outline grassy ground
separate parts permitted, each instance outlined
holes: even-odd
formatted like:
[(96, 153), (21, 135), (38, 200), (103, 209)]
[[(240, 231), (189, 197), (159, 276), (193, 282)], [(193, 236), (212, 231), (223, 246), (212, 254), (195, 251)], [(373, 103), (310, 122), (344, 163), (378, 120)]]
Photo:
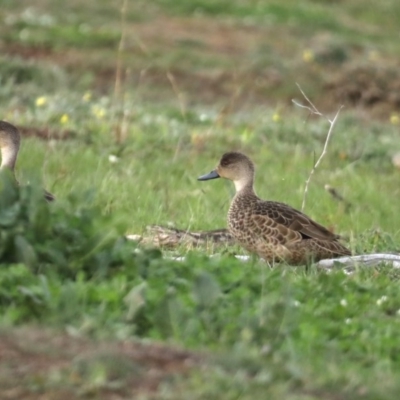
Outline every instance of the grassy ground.
[[(218, 258), (207, 257), (214, 249), (177, 249), (172, 254), (187, 254), (185, 262), (170, 261), (159, 250), (143, 249), (120, 239), (125, 233), (141, 233), (146, 225), (171, 223), (181, 228), (212, 229), (224, 227), (233, 186), (224, 181), (198, 182), (196, 177), (213, 169), (222, 153), (236, 148), (253, 157), (257, 167), (256, 186), (259, 197), (283, 201), (300, 209), (307, 175), (323, 148), (329, 123), (293, 105), (292, 98), (305, 103), (295, 83), (299, 83), (319, 109), (331, 116), (344, 104), (325, 158), (314, 175), (306, 199), (305, 213), (347, 238), (354, 253), (400, 251), (399, 170), (392, 165), (392, 156), (399, 151), (398, 3), (394, 0), (360, 5), (356, 0), (337, 3), (325, 1), (168, 1), (127, 1), (122, 23), (120, 5), (107, 1), (35, 1), (3, 2), (1, 13), (0, 102), (3, 118), (19, 126), (24, 135), (17, 173), (23, 189), (16, 191), (5, 177), (1, 179), (0, 208), (1, 255), (0, 286), (0, 391), (2, 399), (91, 398), (234, 399), (398, 399), (400, 366), (398, 351), (400, 297), (398, 293), (399, 274), (385, 265), (358, 271), (349, 276), (338, 270), (326, 275), (312, 267), (270, 269), (256, 259), (245, 265), (231, 256), (243, 250), (223, 247)], [(58, 197), (52, 206), (35, 202), (42, 192), (25, 184), (38, 181)], [(339, 202), (325, 190), (325, 184), (335, 188), (347, 202)], [(134, 342), (140, 337), (151, 344)], [(122, 31), (125, 39), (118, 52)]]

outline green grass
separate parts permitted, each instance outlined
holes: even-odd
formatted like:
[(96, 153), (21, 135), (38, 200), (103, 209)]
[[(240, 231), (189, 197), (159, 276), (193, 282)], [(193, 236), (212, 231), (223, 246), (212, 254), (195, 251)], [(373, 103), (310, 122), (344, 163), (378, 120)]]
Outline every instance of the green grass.
[[(102, 121), (90, 114), (91, 106), (103, 100), (93, 97), (85, 113), (71, 100), (70, 123), (77, 137), (64, 141), (46, 142), (33, 138), (24, 140), (18, 165), (18, 176), (22, 184), (35, 179), (43, 165), (43, 185), (58, 198), (46, 220), (85, 232), (88, 242), (79, 251), (72, 248), (64, 256), (67, 264), (62, 266), (54, 256), (50, 262), (38, 252), (36, 268), (25, 264), (2, 266), (1, 322), (6, 325), (33, 323), (68, 329), (93, 337), (122, 338), (139, 337), (170, 341), (196, 349), (203, 348), (220, 352), (209, 368), (218, 370), (206, 386), (200, 384), (204, 378), (200, 372), (181, 382), (179, 378), (168, 385), (165, 393), (194, 393), (193, 398), (256, 396), (262, 391), (272, 396), (329, 397), (329, 393), (350, 398), (395, 398), (400, 364), (396, 354), (399, 320), (398, 274), (389, 268), (374, 268), (347, 276), (340, 271), (328, 274), (312, 269), (283, 267), (271, 270), (261, 263), (245, 264), (226, 254), (219, 259), (207, 259), (201, 250), (189, 254), (184, 247), (177, 252), (189, 256), (185, 262), (175, 262), (162, 257), (158, 252), (133, 254), (133, 243), (123, 244), (123, 259), (106, 245), (100, 258), (89, 259), (87, 264), (75, 263), (92, 252), (91, 235), (113, 239), (124, 233), (140, 233), (147, 224), (171, 222), (180, 228), (207, 229), (223, 227), (233, 186), (225, 181), (197, 182), (196, 177), (211, 170), (225, 149), (241, 149), (253, 157), (258, 167), (256, 186), (260, 197), (284, 201), (299, 208), (314, 155), (321, 152), (328, 125), (320, 119), (305, 123), (302, 114), (284, 113), (280, 123), (272, 123), (272, 113), (245, 115), (228, 121), (222, 126), (204, 118), (202, 111), (192, 110), (186, 119), (181, 117), (178, 110), (137, 106), (129, 127), (129, 137), (122, 147), (112, 142), (110, 108)], [(395, 128), (377, 123), (367, 128), (355, 125), (350, 114), (344, 114), (337, 126), (327, 155), (313, 178), (307, 198), (306, 213), (350, 238), (350, 245), (357, 253), (398, 250), (400, 246), (397, 206), (399, 174), (390, 164), (390, 155), (396, 145), (397, 135)], [(61, 111), (50, 102), (48, 108), (31, 106), (34, 115), (26, 114), (23, 125), (54, 119)], [(352, 205), (348, 211), (324, 190), (325, 183), (335, 187)], [(41, 237), (36, 235), (38, 242), (30, 241), (35, 250), (43, 243), (63, 251), (50, 236)], [(241, 373), (252, 377), (233, 382), (231, 377)], [(118, 163), (109, 162), (109, 154), (118, 155)], [(383, 375), (385, 384), (376, 379)]]
[[(341, 95), (342, 91), (326, 91), (337, 79), (338, 71), (345, 76), (364, 76), (359, 70), (370, 69), (373, 78), (380, 80), (378, 87), (387, 95), (389, 104), (397, 95), (396, 84), (399, 80), (397, 64), (398, 44), (396, 40), (398, 5), (394, 0), (386, 1), (383, 7), (375, 7), (371, 4), (360, 6), (357, 1), (347, 1), (339, 4), (323, 1), (283, 2), (249, 1), (160, 1), (155, 2), (139, 1), (129, 2), (126, 14), (124, 51), (123, 55), (126, 87), (136, 88), (135, 94), (142, 100), (167, 104), (174, 92), (167, 74), (173, 74), (187, 104), (216, 104), (224, 106), (239, 92), (234, 108), (248, 108), (256, 104), (276, 105), (275, 99), (286, 102), (298, 93), (294, 82), (299, 82), (315, 100), (332, 108), (340, 102), (349, 103), (351, 95)], [(30, 76), (26, 69), (32, 68), (32, 73), (41, 76), (49, 68), (47, 61), (54, 59), (57, 65), (57, 85), (50, 85), (51, 80), (47, 80), (42, 87), (47, 91), (57, 91), (60, 84), (83, 89), (95, 87), (102, 94), (110, 89), (115, 71), (116, 51), (121, 33), (119, 5), (105, 1), (84, 5), (74, 0), (66, 6), (56, 1), (37, 0), (33, 6), (31, 2), (22, 1), (17, 4), (6, 2), (2, 11), (6, 22), (0, 29), (6, 47), (12, 51), (0, 62), (0, 74), (3, 84)], [(33, 65), (19, 65), (13, 73), (18, 54), (34, 59)], [(313, 62), (304, 62), (303, 53), (309, 51), (313, 54)], [(384, 118), (391, 117), (386, 110), (378, 109), (373, 112)], [(368, 84), (360, 81), (359, 86), (368, 92)], [(39, 67), (42, 73), (34, 72)], [(339, 87), (346, 84), (338, 82)], [(59, 11), (62, 5), (64, 12)]]
[[(157, 393), (144, 393), (142, 398), (245, 399), (398, 399), (400, 362), (397, 350), (400, 318), (399, 273), (387, 266), (359, 268), (350, 276), (339, 269), (326, 273), (311, 267), (269, 267), (257, 260), (244, 264), (231, 255), (245, 252), (238, 247), (218, 249), (218, 257), (210, 257), (211, 250), (179, 248), (172, 251), (145, 249), (121, 238), (127, 233), (141, 233), (149, 224), (169, 224), (194, 230), (224, 228), (234, 185), (226, 181), (197, 182), (197, 177), (213, 169), (224, 151), (241, 149), (257, 163), (256, 189), (259, 196), (301, 207), (306, 179), (323, 148), (329, 124), (292, 105), (291, 97), (303, 101), (294, 83), (299, 82), (316, 105), (333, 115), (342, 102), (330, 92), (328, 84), (336, 77), (352, 77), (339, 89), (368, 94), (370, 81), (387, 94), (353, 108), (350, 102), (338, 119), (327, 153), (313, 177), (307, 195), (305, 213), (344, 236), (355, 253), (400, 251), (400, 175), (390, 158), (399, 151), (396, 96), (398, 42), (393, 34), (397, 21), (398, 2), (386, 1), (382, 7), (362, 7), (355, 1), (255, 2), (249, 1), (178, 1), (132, 2), (127, 10), (126, 45), (122, 58), (124, 75), (121, 97), (113, 97), (118, 40), (121, 32), (119, 6), (107, 1), (59, 3), (42, 0), (35, 2), (5, 2), (1, 12), (7, 23), (0, 26), (4, 49), (0, 62), (0, 104), (3, 118), (21, 127), (68, 134), (66, 141), (24, 136), (16, 171), (22, 188), (18, 190), (2, 177), (0, 196), (0, 326), (11, 331), (18, 325), (45, 327), (94, 340), (150, 339), (205, 352), (204, 367), (164, 380)], [(89, 361), (88, 372), (75, 382), (79, 362), (58, 373), (28, 376), (21, 384), (30, 394), (69, 389), (78, 396), (93, 394), (104, 397), (111, 389), (130, 399), (124, 376), (117, 387), (97, 363)], [(6, 368), (0, 369), (0, 389), (20, 379)], [(331, 185), (351, 204), (349, 208), (333, 199), (323, 187)], [(123, 115), (127, 136), (120, 144), (115, 138), (115, 129)], [(51, 205), (41, 202), (41, 185), (56, 195), (57, 201)], [(316, 59), (308, 64), (302, 58), (304, 49), (311, 49)], [(379, 62), (369, 61), (370, 50), (379, 49)], [(173, 261), (169, 255), (186, 255), (184, 262)], [(371, 75), (360, 73), (366, 64)], [(354, 86), (359, 76), (368, 78)]]
[[(138, 110), (130, 125), (129, 137), (123, 147), (112, 143), (112, 125), (106, 116), (104, 121), (89, 120), (77, 110), (76, 121), (72, 110), (71, 126), (90, 126), (73, 139), (49, 144), (32, 139), (24, 141), (18, 166), (20, 179), (25, 181), (25, 170), (32, 170), (35, 166), (43, 164), (47, 188), (61, 198), (70, 192), (84, 192), (89, 188), (96, 190), (96, 204), (119, 213), (129, 221), (129, 230), (140, 231), (146, 224), (171, 222), (197, 229), (224, 226), (229, 199), (233, 192), (233, 185), (222, 180), (206, 183), (195, 180), (198, 176), (214, 168), (223, 152), (230, 149), (242, 149), (252, 157), (257, 164), (256, 187), (260, 197), (287, 202), (296, 207), (301, 207), (304, 188), (314, 157), (320, 154), (329, 124), (322, 120), (305, 123), (303, 117), (289, 114), (282, 116), (282, 123), (272, 123), (271, 116), (259, 116), (243, 115), (240, 122), (233, 121), (222, 128), (214, 125), (213, 121), (201, 122), (202, 114), (193, 112), (192, 121), (186, 122), (179, 115), (157, 109)], [(346, 121), (345, 114), (336, 127), (328, 153), (313, 179), (308, 195), (306, 211), (317, 219), (333, 225), (339, 230), (354, 235), (378, 227), (386, 231), (400, 223), (392, 209), (394, 200), (398, 194), (398, 171), (392, 167), (390, 158), (397, 141), (395, 128), (388, 127), (377, 134), (372, 125), (366, 133), (365, 128), (355, 126), (353, 120)], [(334, 201), (324, 189), (325, 183), (334, 187), (353, 205), (347, 215), (341, 204)], [(109, 161), (109, 155), (119, 156), (116, 164)], [(139, 218), (132, 215), (132, 209), (139, 211)], [(382, 198), (381, 192), (390, 194)], [(63, 112), (55, 109), (55, 115)]]

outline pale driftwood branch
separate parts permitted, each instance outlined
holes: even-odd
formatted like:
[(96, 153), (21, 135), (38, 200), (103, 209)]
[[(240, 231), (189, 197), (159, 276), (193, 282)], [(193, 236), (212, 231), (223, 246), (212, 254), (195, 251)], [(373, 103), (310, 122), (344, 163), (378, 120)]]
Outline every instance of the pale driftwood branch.
[[(374, 253), (376, 254), (369, 254), (353, 256), (349, 256), (332, 259), (327, 259), (321, 260), (315, 264), (319, 268), (328, 272), (332, 271), (336, 268), (342, 270), (347, 274), (351, 274), (358, 268), (366, 268), (373, 267), (380, 264), (386, 264), (395, 269), (400, 269), (400, 254)], [(244, 262), (250, 261), (251, 257), (246, 255), (235, 255), (236, 258)]]
[[(332, 270), (336, 266), (343, 268), (343, 267), (348, 269), (358, 267), (371, 267), (377, 265), (381, 263), (385, 263), (390, 265), (394, 268), (400, 268), (400, 254), (378, 253), (373, 254), (369, 254), (343, 257), (331, 259), (327, 259), (321, 260), (315, 265), (326, 270)], [(250, 260), (252, 258), (247, 255), (236, 255), (235, 257), (240, 260), (245, 262)]]
[[(315, 264), (317, 267), (327, 271), (328, 272), (332, 270), (336, 267), (344, 271), (348, 274), (351, 274), (357, 267), (361, 268), (372, 267), (384, 263), (396, 269), (400, 268), (400, 255), (380, 253), (370, 254), (344, 257), (333, 259), (324, 259)], [(244, 262), (249, 262), (252, 258), (247, 255), (237, 255), (234, 257)], [(182, 256), (173, 257), (171, 258), (177, 261), (184, 261), (186, 257)], [(209, 257), (218, 257), (218, 253)]]
[[(317, 267), (329, 272), (336, 267), (341, 269), (347, 274), (353, 273), (356, 268), (366, 268), (375, 266), (384, 263), (396, 269), (400, 269), (400, 255), (379, 253), (377, 254), (372, 254), (353, 256), (344, 257), (333, 259), (327, 259), (319, 261), (316, 265)], [(244, 262), (249, 262), (252, 258), (247, 255), (235, 255), (236, 258)], [(180, 261), (184, 261), (185, 257), (173, 257), (174, 260)], [(218, 255), (214, 255), (213, 257)]]
[[(139, 235), (127, 235), (126, 239), (137, 241), (141, 243), (153, 245), (159, 247), (169, 246), (176, 247), (179, 245), (185, 245), (197, 243), (197, 245), (205, 245), (209, 240), (216, 242), (213, 244), (220, 244), (231, 245), (230, 237), (225, 229), (210, 231), (192, 232), (171, 228), (156, 226), (150, 226), (147, 230), (160, 236), (150, 239)], [(333, 259), (325, 259), (316, 263), (316, 267), (329, 271), (336, 267), (340, 268), (349, 273), (357, 267), (371, 267), (383, 263), (390, 265), (394, 268), (400, 268), (400, 254), (379, 253), (369, 254), (342, 257)], [(246, 262), (252, 258), (248, 255), (236, 255), (235, 257), (241, 261)], [(184, 261), (186, 256), (179, 256), (177, 257), (165, 257), (180, 261)], [(214, 254), (209, 257), (217, 257), (221, 254)]]
[(302, 205), (301, 210), (304, 211), (309, 185), (312, 177), (323, 158), (327, 152), (328, 145), (333, 131), (333, 128), (337, 120), (343, 105), (340, 106), (335, 116), (332, 120), (327, 117), (316, 108), (316, 107), (307, 96), (302, 89), (299, 84), (296, 83), (301, 93), (306, 100), (310, 106), (304, 105), (292, 99), (292, 101), (296, 106), (307, 109), (313, 114), (326, 118), (330, 124), (330, 125), (325, 142), (324, 147), (321, 154), (315, 163), (305, 183), (305, 187), (303, 195)]
[(334, 259), (328, 259), (322, 260), (317, 263), (317, 266), (321, 267), (328, 270), (334, 268), (336, 264), (342, 268), (345, 267), (353, 267), (353, 268), (358, 266), (363, 267), (369, 267), (377, 265), (383, 263), (391, 264), (393, 268), (400, 268), (400, 254), (374, 253), (376, 254), (371, 254), (352, 256), (343, 257)]

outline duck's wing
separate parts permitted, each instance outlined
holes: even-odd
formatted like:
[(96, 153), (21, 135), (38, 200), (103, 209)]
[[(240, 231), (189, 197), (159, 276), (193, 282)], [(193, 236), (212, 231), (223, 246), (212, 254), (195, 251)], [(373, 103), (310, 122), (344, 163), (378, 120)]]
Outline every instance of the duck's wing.
[(300, 243), (305, 244), (308, 248), (310, 253), (320, 254), (320, 259), (327, 258), (343, 256), (348, 256), (352, 254), (350, 250), (343, 245), (337, 240), (324, 240), (315, 239), (311, 240), (305, 240)]
[(267, 201), (260, 201), (256, 206), (252, 218), (253, 222), (259, 229), (270, 230), (278, 237), (282, 236), (280, 243), (287, 242), (291, 242), (307, 238), (332, 241), (338, 239), (339, 237), (301, 212), (283, 203)]

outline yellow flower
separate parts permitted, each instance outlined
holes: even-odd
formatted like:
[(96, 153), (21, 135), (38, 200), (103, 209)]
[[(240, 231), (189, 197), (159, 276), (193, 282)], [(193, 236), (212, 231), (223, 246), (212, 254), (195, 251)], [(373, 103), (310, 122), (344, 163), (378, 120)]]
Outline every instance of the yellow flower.
[(69, 118), (68, 114), (63, 114), (60, 119), (60, 123), (63, 124), (67, 124), (69, 122)]
[(314, 60), (314, 54), (312, 50), (308, 49), (307, 49), (303, 51), (303, 61), (307, 63), (313, 62)]
[(275, 112), (272, 117), (273, 122), (279, 122), (281, 119), (281, 117), (279, 113)]
[(88, 91), (84, 93), (83, 98), (82, 96), (83, 101), (88, 102), (90, 101), (92, 97), (92, 93)]
[(390, 116), (390, 120), (391, 124), (396, 125), (398, 125), (400, 123), (400, 119), (399, 115), (394, 113)]
[(93, 106), (92, 108), (92, 112), (98, 119), (102, 119), (105, 115), (106, 112), (104, 108), (97, 106)]
[(47, 102), (47, 98), (44, 96), (40, 96), (42, 97), (38, 97), (35, 102), (36, 106), (40, 107), (45, 105)]

